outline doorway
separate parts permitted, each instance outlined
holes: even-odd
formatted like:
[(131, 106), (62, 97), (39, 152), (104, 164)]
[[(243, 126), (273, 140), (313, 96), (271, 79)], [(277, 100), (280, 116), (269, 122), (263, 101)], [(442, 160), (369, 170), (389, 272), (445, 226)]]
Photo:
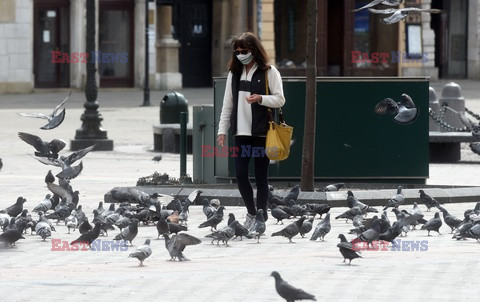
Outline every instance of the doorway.
[(100, 0), (99, 13), (99, 43), (98, 48), (99, 52), (96, 57), (100, 78), (100, 87), (133, 87), (134, 83), (133, 71), (134, 51), (133, 47), (134, 35), (133, 27), (134, 23), (133, 15), (134, 9), (134, 1), (130, 0), (119, 0), (115, 1), (107, 0)]
[(173, 11), (173, 15), (174, 37), (180, 42), (181, 46), (179, 50), (179, 68), (182, 75), (182, 83), (183, 87), (208, 87), (212, 86), (212, 61), (211, 57), (212, 49), (212, 31), (211, 27), (212, 21), (212, 0), (183, 0), (174, 2)]
[(62, 56), (59, 57), (55, 55), (65, 53), (70, 55), (69, 30), (69, 0), (46, 0), (41, 2), (37, 0), (34, 4), (34, 79), (36, 88), (49, 88), (70, 87), (70, 66), (68, 62), (61, 63)]

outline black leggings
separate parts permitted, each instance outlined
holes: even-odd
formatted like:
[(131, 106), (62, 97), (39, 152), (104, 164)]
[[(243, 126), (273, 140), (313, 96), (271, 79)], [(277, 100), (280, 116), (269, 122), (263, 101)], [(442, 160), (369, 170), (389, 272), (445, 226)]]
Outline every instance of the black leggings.
[[(249, 214), (254, 215), (256, 214), (257, 209), (263, 209), (265, 214), (266, 214), (268, 196), (268, 179), (267, 181), (268, 168), (270, 160), (264, 153), (266, 137), (250, 136), (235, 136), (235, 145), (237, 152), (237, 157), (235, 157), (235, 174), (239, 190)], [(249, 163), (252, 156), (254, 159), (254, 171), (257, 190), (257, 201), (256, 208), (253, 196), (253, 190), (249, 180)]]

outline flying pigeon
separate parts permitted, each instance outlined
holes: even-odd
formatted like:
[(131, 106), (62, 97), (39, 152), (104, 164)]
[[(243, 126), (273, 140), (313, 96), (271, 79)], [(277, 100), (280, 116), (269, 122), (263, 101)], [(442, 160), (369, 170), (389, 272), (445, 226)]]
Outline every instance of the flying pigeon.
[(404, 0), (374, 0), (369, 3), (359, 8), (352, 10), (352, 12), (357, 12), (367, 8), (370, 8), (375, 6), (381, 4), (389, 6), (396, 6), (400, 5), (403, 1)]
[(436, 212), (434, 216), (435, 217), (431, 219), (425, 224), (420, 228), (423, 230), (428, 230), (428, 235), (426, 236), (429, 236), (430, 231), (435, 231), (440, 235), (441, 235), (439, 231), (440, 227), (441, 227), (442, 223), (439, 213), (440, 212)]
[(342, 241), (336, 246), (340, 248), (339, 249), (341, 253), (344, 258), (344, 263), (346, 259), (349, 259), (349, 265), (351, 265), (351, 261), (356, 258), (361, 258), (353, 248), (353, 247), (352, 243), (348, 242), (343, 234), (339, 234), (338, 237)]
[(310, 240), (315, 241), (318, 237), (322, 241), (324, 241), (324, 237), (330, 232), (331, 228), (330, 217), (330, 213), (327, 213), (324, 219), (318, 222), (318, 223), (314, 231)]
[(186, 246), (200, 244), (201, 240), (191, 235), (184, 233), (180, 233), (182, 234), (174, 235), (170, 238), (168, 234), (163, 234), (165, 241), (165, 246), (169, 253), (171, 257), (170, 261), (175, 260), (175, 257), (179, 261), (185, 261), (189, 260), (182, 254)]
[(402, 20), (405, 19), (410, 12), (416, 12), (437, 13), (441, 13), (444, 11), (437, 9), (428, 9), (413, 7), (408, 7), (399, 9), (391, 8), (382, 10), (372, 9), (374, 8), (369, 8), (369, 12), (376, 14), (391, 14), (391, 16), (382, 19), (381, 21), (386, 24), (392, 24), (397, 23)]
[(395, 122), (401, 125), (407, 125), (413, 123), (417, 119), (419, 112), (413, 101), (410, 96), (404, 93), (401, 97), (401, 101), (397, 103), (392, 98), (386, 98), (382, 101), (376, 104), (374, 110), (376, 114), (383, 115), (392, 115)]
[(40, 129), (47, 130), (53, 129), (59, 126), (63, 121), (65, 117), (65, 108), (59, 112), (58, 112), (62, 107), (65, 103), (71, 94), (72, 93), (71, 91), (68, 95), (61, 103), (56, 106), (51, 114), (35, 113), (19, 113), (20, 116), (28, 117), (45, 119), (48, 120), (48, 123), (40, 128)]
[(147, 258), (152, 254), (152, 250), (150, 246), (150, 239), (147, 239), (144, 244), (137, 247), (138, 248), (127, 257), (132, 258), (137, 258), (140, 262), (139, 266), (143, 266), (143, 261)]
[(58, 152), (64, 149), (66, 145), (65, 141), (58, 139), (54, 139), (49, 142), (43, 140), (38, 136), (22, 132), (18, 132), (18, 137), (30, 145), (34, 147), (36, 151), (34, 152), (35, 156), (40, 157), (44, 157), (54, 159), (58, 159)]
[(279, 273), (275, 271), (273, 271), (270, 276), (273, 276), (275, 280), (275, 287), (278, 294), (288, 302), (292, 301), (301, 300), (311, 300), (316, 301), (315, 296), (305, 292), (304, 290), (294, 287), (282, 279)]

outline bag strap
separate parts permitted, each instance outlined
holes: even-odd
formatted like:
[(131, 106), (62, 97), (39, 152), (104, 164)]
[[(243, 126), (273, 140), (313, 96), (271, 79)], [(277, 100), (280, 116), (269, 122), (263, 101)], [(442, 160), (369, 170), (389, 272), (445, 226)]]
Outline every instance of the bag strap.
[[(268, 70), (266, 70), (265, 73), (265, 90), (267, 95), (269, 95), (269, 89), (268, 74)], [(279, 122), (285, 124), (285, 119), (284, 121), (283, 113), (281, 108), (282, 107), (278, 108), (279, 114)], [(271, 108), (268, 108), (268, 114), (269, 122), (271, 122), (273, 121), (272, 117)]]

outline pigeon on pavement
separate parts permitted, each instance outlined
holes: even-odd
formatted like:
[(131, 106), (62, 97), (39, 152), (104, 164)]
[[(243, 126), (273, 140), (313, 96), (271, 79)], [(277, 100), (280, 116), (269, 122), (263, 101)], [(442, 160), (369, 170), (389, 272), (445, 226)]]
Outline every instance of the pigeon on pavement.
[(326, 192), (338, 191), (342, 188), (345, 187), (345, 183), (333, 183), (335, 184), (330, 184), (324, 187), (323, 191)]
[(279, 273), (275, 271), (273, 271), (270, 276), (273, 276), (275, 280), (275, 287), (278, 294), (288, 302), (292, 301), (301, 300), (311, 300), (316, 301), (315, 296), (308, 293), (301, 289), (294, 287), (282, 279)]
[(338, 237), (342, 241), (336, 246), (340, 248), (339, 249), (341, 253), (344, 258), (344, 263), (346, 259), (349, 259), (349, 265), (351, 265), (351, 261), (356, 258), (361, 258), (353, 248), (353, 247), (352, 243), (348, 242), (343, 234), (339, 234)]
[(322, 241), (324, 241), (324, 237), (330, 232), (331, 228), (330, 217), (330, 213), (327, 213), (327, 214), (323, 220), (319, 221), (314, 231), (310, 240), (315, 241), (318, 237)]
[(283, 197), (283, 201), (285, 202), (289, 202), (291, 200), (296, 201), (299, 195), (300, 190), (299, 185), (295, 185), (290, 191), (288, 194)]
[(397, 191), (397, 192), (387, 203), (383, 210), (385, 210), (390, 207), (398, 208), (398, 206), (403, 204), (405, 201), (404, 194), (403, 196), (402, 190), (402, 186), (398, 186)]
[(361, 210), (358, 206), (355, 206), (345, 212), (335, 217), (335, 219), (343, 218), (347, 220), (351, 220), (358, 215), (363, 215), (362, 211)]
[(408, 7), (399, 9), (391, 8), (382, 10), (372, 9), (374, 8), (369, 8), (369, 12), (376, 14), (392, 14), (388, 17), (380, 20), (385, 24), (392, 24), (397, 23), (402, 20), (405, 19), (410, 12), (419, 12), (434, 13), (438, 14), (443, 12), (442, 10), (436, 9), (429, 9), (413, 7)]
[(378, 210), (367, 205), (363, 203), (354, 196), (353, 192), (349, 190), (348, 192), (347, 190), (347, 204), (349, 208), (354, 208), (352, 207), (358, 206), (364, 215), (365, 214), (368, 212), (378, 213)]
[(59, 126), (63, 121), (65, 117), (65, 108), (58, 113), (58, 112), (64, 105), (67, 100), (70, 96), (72, 92), (70, 92), (66, 98), (59, 104), (56, 106), (51, 114), (37, 113), (19, 113), (20, 116), (38, 118), (40, 118), (48, 120), (48, 123), (40, 128), (40, 129), (44, 130), (48, 130), (53, 129)]
[(440, 235), (441, 235), (439, 231), (440, 227), (442, 226), (442, 222), (440, 217), (439, 212), (436, 212), (434, 216), (435, 217), (431, 219), (425, 224), (420, 228), (423, 230), (428, 230), (428, 235), (426, 236), (429, 236), (430, 231), (435, 231)]
[(33, 212), (37, 212), (41, 211), (45, 212), (51, 209), (52, 206), (51, 195), (47, 193), (43, 201), (42, 201), (31, 211)]
[(142, 245), (138, 246), (136, 250), (130, 254), (129, 253), (129, 258), (137, 258), (140, 262), (139, 266), (143, 266), (143, 261), (147, 258), (152, 254), (152, 250), (150, 246), (150, 239), (146, 239), (145, 243)]
[(429, 195), (424, 192), (424, 190), (419, 190), (420, 198), (422, 202), (426, 205), (428, 212), (433, 207), (437, 207), (441, 204), (440, 203)]
[(454, 230), (459, 227), (462, 222), (463, 221), (459, 219), (452, 215), (444, 208), (440, 206), (437, 207), (442, 211), (445, 223), (451, 228), (451, 232), (452, 234)]
[(94, 228), (87, 232), (83, 234), (75, 240), (70, 243), (70, 245), (72, 245), (80, 243), (85, 243), (91, 246), (92, 242), (96, 240), (100, 234), (100, 230), (102, 226), (102, 222), (96, 222)]
[(40, 137), (35, 135), (22, 132), (18, 132), (19, 138), (35, 148), (36, 151), (34, 152), (35, 156), (40, 157), (44, 157), (54, 159), (58, 159), (58, 152), (64, 149), (66, 145), (65, 141), (58, 139), (54, 139), (49, 142), (43, 141)]
[(292, 216), (281, 209), (281, 208), (276, 205), (278, 204), (273, 203), (271, 206), (271, 215), (277, 220), (276, 224), (278, 224), (280, 221), (282, 225), (283, 224), (283, 220), (291, 217)]
[(207, 198), (203, 198), (202, 202), (203, 206), (203, 213), (205, 214), (206, 218), (207, 219), (211, 218), (216, 212), (216, 209), (212, 206)]
[(133, 239), (137, 236), (138, 232), (138, 226), (139, 220), (137, 219), (132, 219), (131, 223), (129, 227), (123, 229), (119, 234), (114, 237), (114, 240), (120, 240), (129, 241), (131, 246), (132, 244), (133, 246)]
[(20, 196), (20, 198), (19, 196), (14, 204), (0, 211), (0, 213), (5, 213), (12, 217), (15, 217), (19, 215), (23, 210), (23, 205), (27, 200), (24, 198)]
[(19, 240), (20, 239), (26, 239), (22, 236), (23, 230), (24, 229), (11, 229), (7, 230), (1, 234), (0, 235), (0, 242), (4, 242), (6, 248), (9, 244), (11, 247), (15, 246), (15, 242)]
[(210, 225), (212, 232), (214, 228), (216, 230), (217, 225), (223, 220), (224, 210), (225, 209), (224, 206), (220, 206), (217, 210), (217, 212), (212, 216), (204, 222), (199, 225), (199, 228), (209, 227)]
[(168, 234), (163, 234), (165, 241), (165, 246), (169, 253), (171, 257), (170, 261), (175, 260), (175, 257), (179, 261), (185, 261), (189, 260), (182, 254), (186, 246), (200, 244), (201, 240), (191, 235), (184, 233), (174, 235), (170, 238)]
[(306, 219), (304, 220), (300, 228), (299, 232), (303, 239), (304, 236), (305, 238), (305, 234), (309, 233), (312, 230), (313, 226), (313, 222), (314, 218), (312, 217), (308, 219)]
[(306, 218), (304, 215), (303, 217), (302, 217), (296, 221), (288, 225), (280, 231), (272, 233), (272, 237), (277, 236), (282, 236), (288, 238), (290, 243), (293, 243), (292, 238), (298, 234), (303, 223)]

